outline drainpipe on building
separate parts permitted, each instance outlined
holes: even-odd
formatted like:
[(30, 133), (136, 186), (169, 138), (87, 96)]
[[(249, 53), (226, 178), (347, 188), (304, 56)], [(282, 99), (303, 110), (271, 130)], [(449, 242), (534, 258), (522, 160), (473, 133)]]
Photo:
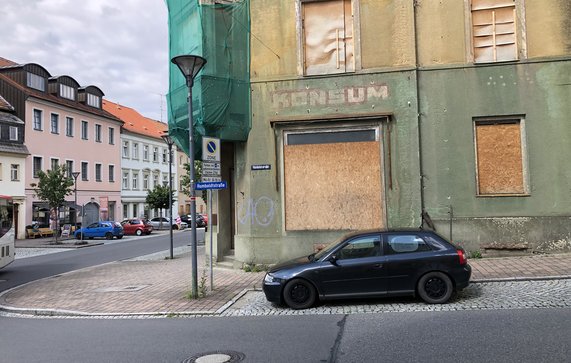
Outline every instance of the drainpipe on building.
[(419, 70), (420, 66), (419, 57), (418, 36), (417, 21), (417, 7), (421, 5), (418, 0), (413, 0), (413, 22), (414, 40), (415, 62), (416, 93), (417, 103), (417, 116), (418, 138), (419, 167), (420, 179), (420, 191), (421, 213), (421, 221), (420, 228), (424, 227), (425, 216), (428, 216), (425, 210), (424, 193), (424, 182), (423, 159), (422, 155), (423, 151), (422, 144), (422, 130), (421, 123), (422, 121), (420, 105), (420, 93)]

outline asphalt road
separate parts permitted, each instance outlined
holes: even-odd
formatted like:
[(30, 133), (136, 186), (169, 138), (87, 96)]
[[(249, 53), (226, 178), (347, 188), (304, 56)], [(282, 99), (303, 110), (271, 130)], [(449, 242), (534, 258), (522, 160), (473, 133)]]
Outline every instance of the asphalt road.
[(569, 362), (571, 355), (571, 309), (527, 309), (521, 310), (392, 313), (373, 314), (204, 318), (109, 319), (0, 318), (0, 362), (150, 362), (193, 362), (189, 358), (216, 352), (236, 352), (244, 355), (244, 362), (264, 363), (317, 362), (343, 363), (352, 362)]
[[(100, 240), (106, 244), (76, 249), (75, 250), (49, 254), (21, 259), (17, 259), (5, 268), (0, 271), (0, 280), (5, 280), (0, 285), (0, 292), (25, 283), (47, 277), (83, 268), (121, 260), (133, 258), (170, 249), (170, 242), (169, 233), (140, 238), (133, 236), (126, 236), (122, 239), (109, 241)], [(190, 229), (173, 233), (173, 242), (174, 248), (190, 244)]]

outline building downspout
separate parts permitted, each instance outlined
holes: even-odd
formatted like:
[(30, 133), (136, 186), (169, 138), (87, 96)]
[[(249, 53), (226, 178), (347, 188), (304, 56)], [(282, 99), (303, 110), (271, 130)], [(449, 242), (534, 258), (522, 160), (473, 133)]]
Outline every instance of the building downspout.
[(424, 181), (423, 160), (422, 135), (421, 118), (422, 114), (420, 104), (420, 91), (419, 70), (420, 66), (419, 57), (418, 34), (417, 23), (417, 9), (420, 5), (420, 0), (413, 0), (413, 24), (414, 40), (415, 62), (416, 93), (417, 105), (417, 116), (418, 138), (419, 169), (420, 177), (420, 192), (421, 214), (421, 221), (420, 228), (424, 227), (426, 219), (428, 226), (433, 225), (425, 210), (424, 191)]

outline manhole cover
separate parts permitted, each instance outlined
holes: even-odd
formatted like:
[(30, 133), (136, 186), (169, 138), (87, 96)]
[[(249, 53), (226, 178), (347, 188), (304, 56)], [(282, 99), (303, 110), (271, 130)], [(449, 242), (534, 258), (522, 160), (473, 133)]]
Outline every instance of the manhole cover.
[(209, 352), (197, 354), (188, 358), (183, 361), (183, 363), (229, 363), (240, 362), (244, 360), (245, 356), (243, 353), (232, 351), (217, 351), (213, 352)]

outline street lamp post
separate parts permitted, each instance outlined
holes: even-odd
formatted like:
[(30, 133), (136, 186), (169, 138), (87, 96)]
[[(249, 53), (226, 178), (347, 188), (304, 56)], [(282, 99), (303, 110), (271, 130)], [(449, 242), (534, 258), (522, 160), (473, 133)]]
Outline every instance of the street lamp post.
[(173, 222), (172, 215), (172, 194), (173, 190), (172, 181), (172, 148), (174, 141), (170, 135), (167, 132), (161, 136), (165, 142), (168, 146), (169, 160), (169, 219), (171, 224), (170, 233), (170, 259), (173, 260), (173, 230), (172, 226)]
[(198, 73), (207, 62), (205, 58), (193, 55), (181, 55), (172, 58), (171, 62), (177, 65), (184, 76), (186, 80), (186, 84), (188, 88), (188, 99), (189, 147), (190, 169), (190, 187), (191, 209), (191, 235), (192, 257), (192, 290), (191, 292), (193, 297), (198, 297), (197, 264), (197, 249), (196, 216), (195, 185), (195, 170), (194, 163), (195, 159), (194, 150), (194, 146), (192, 106), (192, 87), (194, 83), (194, 79)]
[(74, 195), (75, 193), (74, 200), (74, 209), (75, 213), (74, 224), (74, 234), (77, 229), (77, 218), (78, 214), (77, 207), (77, 179), (80, 174), (81, 173), (76, 171), (71, 173), (74, 179)]

